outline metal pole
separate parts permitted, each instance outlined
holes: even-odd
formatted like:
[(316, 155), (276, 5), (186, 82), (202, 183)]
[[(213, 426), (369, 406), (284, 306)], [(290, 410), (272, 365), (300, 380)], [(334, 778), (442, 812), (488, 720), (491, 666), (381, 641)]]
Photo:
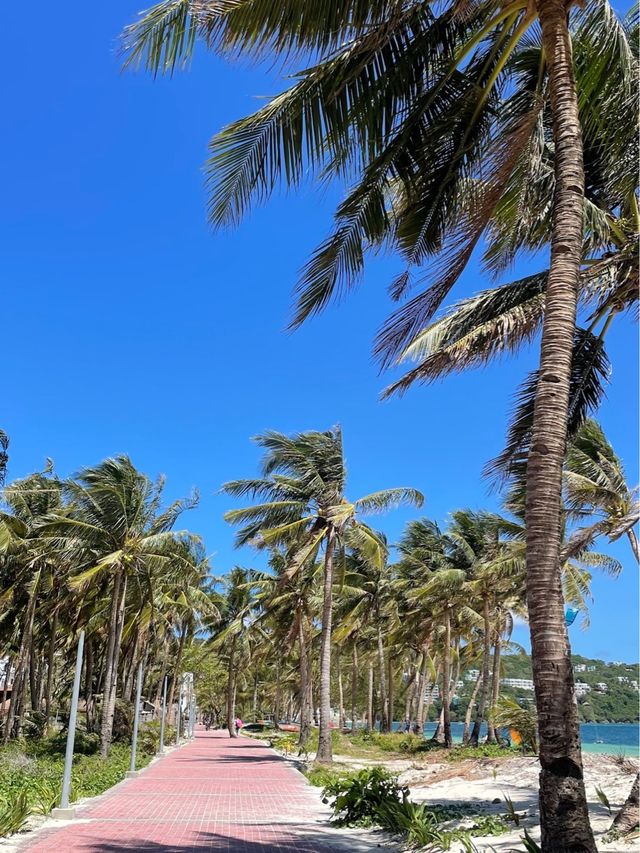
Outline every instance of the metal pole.
[(77, 713), (79, 695), (85, 633), (83, 629), (79, 636), (76, 659), (76, 667), (74, 677), (66, 746), (63, 780), (61, 797), (60, 802), (60, 809), (68, 809), (70, 796), (71, 780)]
[(195, 718), (195, 697), (193, 697), (191, 701), (190, 710), (190, 716), (189, 720), (190, 724), (190, 738), (192, 739), (194, 738)]
[(166, 702), (167, 680), (167, 676), (165, 676), (164, 681), (163, 687), (162, 704), (161, 716), (160, 735), (160, 745), (159, 752), (162, 754), (164, 751), (165, 718), (166, 716)]
[(179, 690), (178, 703), (176, 725), (176, 745), (179, 745), (180, 739), (181, 708), (182, 700), (182, 682)]
[(136, 769), (136, 760), (139, 719), (143, 672), (143, 665), (141, 660), (138, 668), (136, 688), (136, 700), (134, 712), (133, 732), (131, 754), (130, 773), (135, 773)]

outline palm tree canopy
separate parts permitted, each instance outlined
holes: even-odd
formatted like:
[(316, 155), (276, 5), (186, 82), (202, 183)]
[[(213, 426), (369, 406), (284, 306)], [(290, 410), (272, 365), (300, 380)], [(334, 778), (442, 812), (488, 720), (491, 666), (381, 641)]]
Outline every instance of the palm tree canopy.
[(413, 488), (400, 488), (378, 491), (352, 502), (348, 501), (344, 493), (347, 475), (340, 428), (323, 432), (311, 431), (288, 436), (277, 432), (270, 432), (256, 438), (256, 442), (264, 451), (262, 462), (262, 478), (227, 482), (222, 489), (232, 496), (259, 498), (260, 502), (250, 507), (228, 511), (225, 515), (226, 521), (240, 526), (235, 540), (237, 545), (251, 543), (260, 547), (281, 545), (289, 548), (292, 571), (296, 571), (317, 553), (329, 529), (334, 529), (341, 539), (367, 558), (382, 563), (386, 554), (386, 544), (359, 516), (382, 511), (401, 503), (421, 504), (424, 496)]
[[(288, 64), (313, 56), (314, 63), (295, 74), (295, 83), (252, 115), (228, 125), (213, 141), (207, 168), (210, 219), (217, 225), (237, 222), (254, 200), (263, 200), (281, 183), (294, 187), (310, 174), (350, 182), (348, 194), (336, 211), (335, 229), (306, 265), (299, 286), (295, 325), (359, 281), (368, 248), (392, 243), (404, 257), (407, 269), (390, 285), (393, 298), (403, 297), (415, 283), (424, 287), (384, 326), (376, 350), (386, 364), (394, 360), (425, 326), (458, 279), (483, 235), (488, 236), (485, 264), (493, 272), (506, 268), (520, 249), (536, 249), (548, 243), (554, 177), (546, 67), (534, 14), (524, 1), (516, 0), (499, 9), (486, 0), (460, 14), (456, 2), (436, 7), (418, 1), (349, 0), (341, 4), (256, 0), (247, 3), (168, 0), (153, 7), (124, 33), (128, 64), (143, 64), (154, 73), (172, 72), (190, 60), (197, 40), (224, 55), (274, 56)], [(637, 232), (633, 194), (636, 184), (636, 60), (632, 45), (638, 23), (635, 16), (622, 23), (606, 0), (593, 0), (572, 15), (574, 53), (587, 165), (586, 247), (611, 245)]]

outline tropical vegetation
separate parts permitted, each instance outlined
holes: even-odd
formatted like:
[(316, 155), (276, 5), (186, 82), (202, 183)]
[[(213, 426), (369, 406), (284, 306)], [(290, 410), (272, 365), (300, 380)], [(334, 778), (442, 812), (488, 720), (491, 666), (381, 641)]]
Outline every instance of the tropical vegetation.
[[(306, 265), (298, 288), (294, 327), (359, 281), (368, 249), (392, 245), (404, 260), (404, 268), (389, 288), (394, 299), (404, 298), (417, 283), (421, 288), (385, 323), (375, 344), (384, 366), (409, 355), (420, 363), (396, 388), (489, 358), (497, 352), (515, 348), (541, 330), (540, 366), (524, 385), (500, 468), (526, 482), (525, 527), (526, 585), (539, 716), (543, 850), (596, 850), (587, 815), (562, 589), (564, 517), (562, 475), (567, 441), (598, 402), (607, 369), (603, 340), (613, 318), (637, 299), (637, 62), (634, 47), (636, 18), (623, 22), (606, 0), (569, 7), (561, 0), (496, 4), (491, 0), (471, 4), (410, 2), (272, 3), (261, 0), (233, 3), (162, 0), (125, 31), (127, 63), (143, 64), (156, 75), (189, 63), (198, 42), (220, 53), (304, 64), (293, 85), (250, 116), (228, 126), (213, 141), (207, 167), (210, 220), (216, 225), (238, 222), (253, 201), (265, 199), (280, 182), (297, 187), (309, 173), (346, 182), (350, 188), (336, 212), (334, 231)], [(550, 255), (546, 270), (461, 305), (452, 318), (429, 325), (485, 237), (488, 244), (484, 259), (489, 272), (500, 273), (524, 250), (547, 248)], [(577, 325), (580, 297), (593, 307), (586, 329)]]
[[(346, 498), (348, 476), (340, 429), (289, 434), (269, 432), (255, 439), (263, 454), (259, 477), (226, 482), (222, 491), (245, 506), (229, 509), (225, 517), (236, 529), (237, 545), (251, 545), (264, 568), (235, 566), (219, 577), (214, 576), (201, 538), (176, 524), (197, 504), (197, 496), (163, 504), (164, 478), (150, 479), (123, 455), (80, 470), (73, 478), (60, 478), (50, 461), (44, 470), (6, 484), (0, 516), (0, 578), (5, 617), (0, 621), (0, 724), (7, 767), (25, 767), (11, 774), (6, 803), (26, 816), (45, 796), (31, 778), (59, 779), (75, 653), (80, 631), (86, 635), (76, 753), (100, 753), (108, 779), (121, 772), (132, 729), (134, 674), (142, 662), (145, 708), (157, 721), (165, 697), (170, 725), (185, 708), (180, 700), (183, 672), (193, 673), (200, 713), (235, 737), (237, 715), (263, 729), (295, 724), (288, 748), (330, 763), (335, 743), (340, 752), (410, 754), (434, 748), (453, 751), (452, 720), (464, 722), (463, 748), (484, 750), (537, 749), (537, 724), (531, 699), (503, 685), (503, 677), (531, 677), (530, 659), (510, 640), (514, 617), (526, 618), (524, 528), (517, 494), (511, 493), (502, 513), (465, 509), (453, 511), (446, 527), (419, 515), (423, 495), (411, 486), (380, 490), (354, 500)], [(596, 422), (587, 422), (566, 460), (566, 542), (562, 576), (565, 600), (587, 619), (592, 570), (616, 574), (623, 568), (615, 559), (593, 549), (598, 539), (616, 538), (623, 502), (625, 519), (632, 499), (618, 458)], [(415, 513), (396, 544), (370, 524), (370, 519), (405, 502)], [(606, 483), (590, 469), (598, 494), (575, 475), (586, 446), (610, 475)], [(623, 686), (616, 668), (606, 710), (613, 720), (612, 702), (633, 689), (631, 673)], [(141, 737), (149, 753), (158, 749), (158, 722), (146, 724)], [(596, 692), (580, 705), (582, 719), (596, 719)], [(47, 783), (45, 799), (54, 803), (58, 787)], [(437, 723), (429, 742), (423, 736), (426, 721)], [(595, 686), (598, 669), (583, 677)], [(33, 773), (38, 761), (54, 762)], [(614, 470), (618, 500), (612, 500)], [(593, 451), (594, 435), (603, 453)]]

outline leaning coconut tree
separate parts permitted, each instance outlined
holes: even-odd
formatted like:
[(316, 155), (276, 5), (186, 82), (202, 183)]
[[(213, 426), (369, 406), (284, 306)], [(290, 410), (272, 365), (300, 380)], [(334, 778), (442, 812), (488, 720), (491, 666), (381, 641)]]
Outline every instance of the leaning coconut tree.
[[(391, 286), (395, 297), (408, 293), (412, 271), (429, 263), (429, 283), (388, 322), (379, 338), (378, 353), (389, 364), (430, 319), (455, 284), (485, 232), (517, 166), (535, 147), (544, 110), (550, 111), (554, 149), (553, 172), (549, 185), (551, 259), (546, 283), (539, 379), (535, 386), (528, 470), (528, 593), (536, 691), (540, 715), (541, 806), (543, 849), (595, 851), (586, 805), (578, 728), (560, 583), (561, 483), (568, 416), (577, 298), (582, 256), (585, 188), (580, 106), (574, 71), (568, 5), (562, 0), (516, 1), (500, 6), (486, 0), (471, 5), (454, 2), (436, 8), (416, 0), (327, 3), (167, 0), (150, 9), (124, 38), (131, 63), (143, 61), (154, 73), (171, 71), (188, 61), (198, 40), (224, 54), (290, 58), (313, 55), (315, 64), (299, 73), (295, 84), (251, 116), (228, 127), (213, 143), (208, 172), (212, 190), (209, 211), (215, 225), (238, 221), (253, 199), (266, 197), (280, 181), (296, 186), (309, 172), (348, 180), (353, 187), (337, 211), (335, 230), (306, 266), (300, 288), (296, 325), (359, 279), (367, 247), (390, 243), (404, 254), (408, 267)], [(614, 12), (605, 2), (595, 2), (573, 17), (588, 16), (593, 39), (592, 94), (604, 85), (616, 61), (631, 66)], [(610, 120), (620, 121), (610, 100)]]
[(252, 543), (260, 547), (288, 545), (289, 567), (282, 580), (295, 575), (307, 561), (324, 551), (320, 659), (320, 713), (317, 761), (330, 762), (332, 757), (330, 722), (331, 714), (330, 691), (334, 569), (336, 555), (347, 545), (363, 554), (370, 561), (381, 565), (386, 557), (386, 545), (359, 516), (383, 511), (401, 503), (422, 504), (422, 495), (414, 489), (402, 488), (383, 490), (351, 502), (345, 496), (347, 473), (340, 428), (323, 432), (306, 432), (289, 436), (274, 431), (257, 437), (256, 442), (264, 451), (261, 478), (228, 482), (222, 488), (229, 495), (259, 499), (258, 503), (243, 509), (230, 510), (224, 515), (227, 521), (241, 526), (235, 541), (239, 545)]

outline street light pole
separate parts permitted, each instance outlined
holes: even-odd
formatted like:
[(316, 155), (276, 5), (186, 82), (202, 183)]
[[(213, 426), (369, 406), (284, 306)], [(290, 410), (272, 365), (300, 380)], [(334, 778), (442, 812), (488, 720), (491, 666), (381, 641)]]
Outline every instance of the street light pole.
[(133, 778), (137, 775), (136, 766), (137, 744), (141, 696), (143, 673), (143, 666), (141, 661), (138, 667), (136, 690), (136, 699), (134, 711), (133, 732), (132, 740), (130, 768), (126, 775), (127, 778)]
[(79, 636), (76, 659), (76, 666), (73, 684), (66, 747), (63, 779), (60, 806), (52, 810), (52, 816), (56, 818), (65, 819), (73, 818), (75, 814), (75, 809), (69, 806), (76, 723), (83, 655), (85, 633), (83, 629)]
[(183, 687), (181, 682), (179, 691), (178, 702), (177, 714), (176, 725), (176, 746), (179, 745), (180, 739), (181, 715), (182, 697)]
[(161, 714), (160, 737), (160, 744), (159, 753), (162, 754), (164, 753), (164, 741), (165, 729), (166, 707), (167, 678), (167, 676), (165, 676), (163, 685), (162, 706)]

